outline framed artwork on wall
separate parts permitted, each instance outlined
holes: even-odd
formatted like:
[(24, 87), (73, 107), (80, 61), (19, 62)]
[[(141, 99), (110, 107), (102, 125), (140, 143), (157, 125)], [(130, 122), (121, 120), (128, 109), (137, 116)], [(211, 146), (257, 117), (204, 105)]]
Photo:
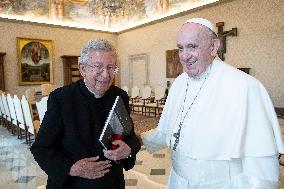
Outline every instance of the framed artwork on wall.
[(53, 59), (53, 45), (51, 40), (34, 39), (26, 38), (17, 38), (18, 62), (18, 67), (19, 75), (18, 73), (19, 81), (19, 85), (37, 85), (47, 83), (53, 83), (53, 73), (52, 69)]
[(167, 50), (166, 53), (166, 77), (169, 78), (175, 78), (183, 72), (183, 67), (181, 63), (180, 64), (178, 49), (174, 49), (172, 50)]

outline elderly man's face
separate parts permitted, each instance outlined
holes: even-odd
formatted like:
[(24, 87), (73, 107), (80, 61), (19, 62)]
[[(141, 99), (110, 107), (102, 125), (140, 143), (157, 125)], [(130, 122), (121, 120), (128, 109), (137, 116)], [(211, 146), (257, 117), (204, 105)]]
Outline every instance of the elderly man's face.
[(183, 25), (177, 36), (177, 46), (179, 50), (179, 57), (185, 71), (190, 77), (194, 77), (198, 76), (205, 71), (208, 66), (212, 61), (217, 52), (215, 48), (214, 40), (209, 36), (210, 32), (203, 26), (198, 24), (192, 23), (188, 23)]
[(89, 87), (88, 88), (94, 92), (99, 95), (102, 95), (108, 90), (112, 83), (114, 78), (114, 74), (113, 71), (115, 67), (116, 59), (116, 55), (114, 52), (96, 51), (92, 51), (89, 56), (89, 59), (87, 65), (83, 64), (79, 64), (79, 68), (82, 76), (83, 76), (85, 80), (85, 84)]

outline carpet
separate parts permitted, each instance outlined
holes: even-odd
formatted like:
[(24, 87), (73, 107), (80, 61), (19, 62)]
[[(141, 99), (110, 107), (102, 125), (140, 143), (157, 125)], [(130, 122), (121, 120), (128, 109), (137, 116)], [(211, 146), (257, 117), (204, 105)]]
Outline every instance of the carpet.
[(148, 130), (156, 128), (159, 120), (159, 117), (154, 117), (144, 116), (140, 114), (131, 114), (132, 120), (133, 118), (134, 125), (134, 129), (135, 133), (139, 135), (140, 134), (143, 132), (148, 131)]

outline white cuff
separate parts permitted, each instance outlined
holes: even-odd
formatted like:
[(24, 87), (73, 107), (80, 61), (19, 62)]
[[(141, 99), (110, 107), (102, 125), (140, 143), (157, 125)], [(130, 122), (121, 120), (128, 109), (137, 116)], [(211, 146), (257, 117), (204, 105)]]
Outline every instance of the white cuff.
[(250, 177), (248, 178), (249, 180), (249, 189), (278, 189), (278, 182), (271, 181), (267, 180), (262, 180), (255, 177)]

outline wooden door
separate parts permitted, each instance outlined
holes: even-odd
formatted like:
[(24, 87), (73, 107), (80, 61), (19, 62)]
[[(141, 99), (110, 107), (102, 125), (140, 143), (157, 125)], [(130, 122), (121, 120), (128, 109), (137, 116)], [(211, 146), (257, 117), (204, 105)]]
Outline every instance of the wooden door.
[(63, 63), (63, 71), (64, 81), (64, 85), (67, 85), (72, 83), (75, 82), (81, 78), (81, 76), (78, 67), (78, 57), (80, 56), (73, 56), (63, 55), (65, 56), (61, 56)]
[(5, 85), (4, 70), (4, 55), (5, 57), (6, 53), (0, 53), (0, 90), (5, 91)]

